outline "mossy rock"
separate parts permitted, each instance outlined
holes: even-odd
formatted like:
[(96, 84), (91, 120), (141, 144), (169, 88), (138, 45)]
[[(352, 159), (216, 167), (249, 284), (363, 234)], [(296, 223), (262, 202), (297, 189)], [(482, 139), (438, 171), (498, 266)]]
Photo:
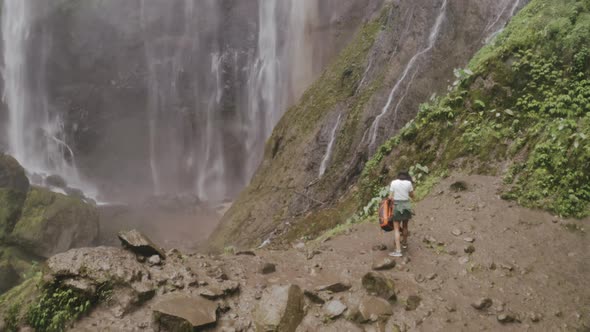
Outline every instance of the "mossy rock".
[(90, 205), (77, 198), (67, 196), (49, 191), (41, 188), (32, 187), (27, 196), (20, 219), (16, 225), (10, 237), (10, 241), (18, 245), (29, 252), (42, 257), (48, 257), (73, 248), (92, 246), (97, 242), (99, 227), (99, 216), (96, 207)]
[(6, 324), (7, 319), (11, 326), (6, 327), (11, 327), (20, 326), (24, 321), (26, 311), (29, 307), (40, 295), (40, 290), (38, 286), (40, 283), (43, 275), (39, 272), (4, 294), (0, 296), (0, 316)]
[(12, 246), (0, 246), (0, 294), (19, 284), (33, 275), (38, 271), (38, 264), (41, 260), (37, 257), (29, 254), (20, 248)]
[(4, 154), (0, 154), (0, 240), (6, 237), (11, 231), (18, 219), (29, 188), (29, 183), (24, 170), (20, 164), (12, 157)]

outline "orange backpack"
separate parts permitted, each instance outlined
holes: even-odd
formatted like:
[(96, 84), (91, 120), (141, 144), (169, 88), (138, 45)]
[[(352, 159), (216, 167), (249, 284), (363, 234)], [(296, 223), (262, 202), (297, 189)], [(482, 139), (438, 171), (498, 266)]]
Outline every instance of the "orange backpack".
[(384, 198), (379, 206), (379, 220), (381, 229), (387, 232), (391, 232), (394, 228), (393, 223), (393, 218), (394, 204), (393, 200), (389, 198)]

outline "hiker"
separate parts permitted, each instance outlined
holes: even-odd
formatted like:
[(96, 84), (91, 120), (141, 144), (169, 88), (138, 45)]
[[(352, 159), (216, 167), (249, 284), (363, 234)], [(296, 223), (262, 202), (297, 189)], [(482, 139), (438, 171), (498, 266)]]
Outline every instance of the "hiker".
[[(393, 216), (395, 243), (395, 251), (388, 255), (395, 257), (402, 257), (401, 247), (407, 248), (408, 228), (408, 223), (412, 216), (413, 212), (411, 207), (410, 198), (414, 199), (412, 179), (408, 172), (400, 172), (395, 180), (392, 181), (390, 185), (390, 197), (393, 201), (394, 207)], [(402, 238), (400, 242), (400, 229), (402, 229)]]

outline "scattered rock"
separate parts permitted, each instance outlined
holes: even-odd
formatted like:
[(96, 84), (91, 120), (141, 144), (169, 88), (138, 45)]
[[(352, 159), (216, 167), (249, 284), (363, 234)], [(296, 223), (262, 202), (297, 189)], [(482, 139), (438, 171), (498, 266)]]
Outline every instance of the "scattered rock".
[(393, 313), (392, 308), (389, 302), (381, 298), (376, 297), (372, 296), (367, 296), (362, 299), (359, 305), (360, 322), (362, 323), (372, 321), (372, 322), (381, 321), (388, 319)]
[(465, 257), (460, 257), (459, 259), (459, 263), (462, 265), (467, 264), (469, 261), (469, 257), (467, 256), (463, 256)]
[(310, 260), (315, 256), (321, 254), (321, 251), (317, 250), (311, 250), (307, 252), (306, 257), (309, 261)]
[(514, 270), (514, 266), (513, 266), (509, 264), (503, 263), (505, 264), (501, 264), (500, 267), (505, 270), (512, 271)]
[(496, 270), (497, 267), (495, 263), (493, 262), (491, 262), (488, 267), (490, 270)]
[(433, 280), (438, 277), (437, 273), (432, 273), (430, 274), (426, 277), (430, 280)]
[(162, 262), (160, 256), (158, 255), (154, 255), (150, 257), (149, 257), (148, 261), (147, 259), (149, 265), (152, 266), (161, 265)]
[(471, 253), (475, 252), (475, 247), (473, 245), (469, 245), (464, 248), (464, 252), (468, 254), (473, 254)]
[(427, 244), (435, 244), (439, 242), (432, 236), (428, 235), (423, 237), (423, 242)]
[(458, 229), (453, 229), (451, 233), (453, 234), (451, 235), (458, 236), (462, 235), (462, 231)]
[(347, 308), (347, 306), (340, 301), (336, 300), (332, 300), (324, 305), (324, 311), (327, 317), (331, 318), (329, 319), (334, 319), (342, 315)]
[(422, 299), (418, 296), (416, 295), (412, 295), (407, 298), (406, 303), (404, 307), (406, 311), (412, 311), (417, 309), (420, 304)]
[(276, 266), (275, 264), (266, 262), (267, 263), (263, 263), (259, 270), (261, 274), (270, 274), (276, 272)]
[(458, 181), (453, 183), (450, 185), (450, 190), (453, 192), (459, 192), (466, 191), (468, 187), (466, 182), (462, 181)]
[(449, 312), (456, 312), (457, 308), (456, 310), (456, 305), (454, 304), (449, 304), (445, 306), (446, 310)]
[(324, 304), (325, 302), (325, 300), (317, 293), (313, 291), (308, 290), (304, 290), (304, 294), (312, 303), (319, 304)]
[(149, 257), (156, 255), (160, 256), (160, 258), (165, 259), (166, 255), (162, 249), (151, 241), (147, 236), (136, 230), (131, 230), (129, 231), (125, 231), (119, 232), (118, 236), (124, 248), (133, 252), (137, 254)]
[(373, 252), (374, 251), (383, 251), (387, 250), (387, 246), (383, 244), (378, 244), (372, 247)]
[(295, 285), (290, 285), (286, 286), (273, 286), (268, 292), (264, 294), (257, 307), (253, 315), (254, 322), (257, 331), (280, 332), (294, 332), (303, 319), (304, 315), (304, 304), (303, 293), (299, 287)]
[(535, 312), (531, 312), (529, 315), (531, 321), (535, 323), (536, 323), (542, 320), (543, 319), (543, 315), (539, 313)]
[(240, 289), (240, 283), (233, 281), (226, 281), (217, 286), (210, 286), (200, 291), (198, 294), (210, 300), (216, 300), (238, 293)]
[(379, 273), (373, 272), (369, 272), (363, 276), (362, 281), (362, 285), (367, 291), (370, 295), (374, 295), (382, 298), (389, 301), (396, 301), (395, 285), (394, 281), (390, 279)]
[(421, 283), (425, 281), (425, 277), (421, 274), (417, 274), (419, 275), (416, 275), (414, 279), (415, 279), (416, 282)]
[(497, 320), (502, 323), (512, 323), (516, 321), (516, 319), (514, 315), (509, 313), (503, 313), (498, 315), (497, 316)]
[(191, 331), (198, 328), (203, 328), (211, 326), (217, 322), (217, 305), (213, 302), (200, 297), (189, 297), (185, 295), (178, 295), (174, 294), (163, 299), (154, 305), (153, 310), (153, 317), (160, 330), (177, 331)]
[(475, 241), (475, 239), (471, 237), (467, 237), (463, 238), (464, 241), (470, 243), (476, 242)]
[(342, 282), (338, 282), (330, 284), (319, 286), (320, 287), (316, 287), (316, 291), (329, 291), (335, 293), (343, 292), (348, 290), (352, 287), (351, 284)]
[(393, 269), (396, 265), (396, 261), (389, 258), (382, 258), (373, 262), (372, 269), (377, 271)]
[(255, 251), (245, 250), (243, 251), (239, 251), (235, 253), (235, 255), (240, 256), (255, 256), (257, 255), (253, 252)]
[(472, 307), (478, 310), (485, 310), (491, 307), (493, 303), (493, 301), (489, 298), (482, 298), (477, 301), (471, 304)]

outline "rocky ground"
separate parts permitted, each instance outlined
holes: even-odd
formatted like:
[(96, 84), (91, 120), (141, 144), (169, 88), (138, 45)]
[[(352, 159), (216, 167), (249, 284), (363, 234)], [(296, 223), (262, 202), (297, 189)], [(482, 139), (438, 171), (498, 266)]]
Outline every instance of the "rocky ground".
[[(155, 251), (137, 255), (125, 249), (105, 247), (73, 250), (48, 260), (49, 274), (82, 289), (93, 288), (88, 283), (109, 279), (119, 281), (106, 301), (72, 326), (72, 331), (167, 331), (172, 325), (179, 331), (182, 323), (213, 331), (473, 331), (481, 330), (524, 331), (587, 331), (590, 326), (590, 291), (586, 282), (590, 269), (589, 251), (590, 241), (585, 229), (588, 221), (562, 220), (544, 212), (529, 210), (499, 199), (497, 191), (502, 182), (497, 178), (480, 176), (456, 176), (446, 179), (435, 188), (430, 196), (416, 205), (417, 214), (412, 223), (408, 249), (402, 259), (388, 258), (392, 236), (380, 232), (376, 224), (361, 224), (321, 242), (294, 243), (289, 249), (247, 251), (215, 256), (169, 250), (163, 260)], [(467, 191), (453, 192), (449, 185), (461, 180), (467, 185)]]

